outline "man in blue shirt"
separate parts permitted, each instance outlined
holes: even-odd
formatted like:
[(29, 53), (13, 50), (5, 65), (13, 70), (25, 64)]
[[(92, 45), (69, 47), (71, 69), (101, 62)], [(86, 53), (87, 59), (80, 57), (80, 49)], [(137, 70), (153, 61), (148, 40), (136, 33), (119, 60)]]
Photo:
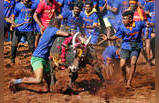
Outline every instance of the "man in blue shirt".
[[(96, 0), (82, 0), (83, 7), (85, 7), (85, 4), (88, 2), (92, 2), (93, 4), (93, 8), (92, 12), (97, 12), (98, 1)], [(85, 9), (86, 8), (83, 8), (83, 12)]]
[(111, 18), (109, 17), (114, 18), (113, 15), (113, 11), (117, 10), (114, 8), (113, 7), (113, 0), (106, 0), (108, 1), (103, 0), (99, 0), (99, 9), (101, 14), (102, 12), (103, 16), (103, 20), (106, 28), (109, 33), (108, 34), (108, 38), (110, 33), (111, 28), (110, 27), (112, 26), (108, 18), (108, 17)]
[(74, 4), (73, 10), (68, 10), (66, 11), (61, 13), (61, 15), (60, 15), (56, 18), (62, 19), (62, 21), (61, 28), (66, 30), (67, 32), (69, 30), (71, 32), (83, 32), (81, 30), (83, 22), (82, 16), (80, 14), (81, 10), (81, 6), (78, 4)]
[(129, 0), (114, 0), (113, 5), (114, 8), (116, 8), (116, 11), (114, 13), (115, 19), (113, 20), (114, 19), (109, 19), (111, 23), (115, 30), (117, 30), (120, 25), (121, 23), (122, 25), (122, 14), (127, 8), (128, 10), (129, 4)]
[(70, 35), (66, 32), (64, 32), (60, 30), (57, 28), (55, 27), (59, 27), (56, 25), (58, 25), (58, 21), (56, 20), (53, 21), (55, 22), (51, 24), (53, 25), (48, 26), (44, 32), (44, 34), (40, 40), (40, 41), (37, 47), (33, 53), (31, 59), (31, 65), (32, 65), (35, 76), (36, 77), (25, 77), (21, 79), (12, 79), (10, 82), (10, 87), (11, 91), (13, 91), (14, 93), (15, 89), (14, 91), (14, 86), (16, 86), (16, 84), (24, 83), (28, 83), (37, 84), (42, 82), (43, 78), (45, 79), (48, 85), (47, 88), (48, 91), (50, 91), (50, 85), (51, 81), (50, 72), (50, 66), (48, 60), (49, 60), (50, 50), (56, 38), (56, 37), (61, 36), (68, 36)]
[[(128, 8), (129, 4), (128, 0), (107, 0), (107, 2), (104, 0), (100, 0), (99, 3), (100, 12), (103, 12), (103, 19), (106, 29), (105, 33), (108, 37), (108, 38), (114, 34), (122, 22), (122, 17), (121, 19), (122, 12)], [(108, 43), (109, 41), (109, 45), (111, 45), (109, 40)]]
[(18, 44), (20, 41), (22, 37), (22, 36), (26, 37), (29, 45), (29, 48), (32, 52), (34, 49), (34, 44), (35, 36), (33, 34), (32, 19), (33, 19), (32, 15), (33, 16), (32, 10), (28, 5), (28, 0), (22, 0), (22, 1), (16, 4), (14, 10), (12, 17), (13, 23), (12, 22), (12, 27), (14, 27), (14, 32), (12, 41), (11, 54), (11, 59), (12, 63), (15, 63), (15, 60), (17, 48)]
[[(123, 70), (124, 70), (126, 66), (129, 68), (127, 74), (128, 72), (128, 77), (127, 79), (125, 74), (124, 76), (126, 81), (126, 86), (127, 88), (131, 88), (131, 83), (136, 67), (136, 63), (138, 59), (139, 54), (142, 47), (142, 38), (143, 40), (142, 33), (143, 29), (147, 27), (144, 22), (140, 21), (136, 22), (133, 21), (133, 11), (127, 11), (123, 13), (122, 16), (123, 25), (118, 29), (116, 34), (112, 37), (111, 36), (110, 40), (122, 39), (121, 49), (120, 54), (121, 59), (120, 61), (120, 65), (122, 69)], [(131, 60), (130, 65), (127, 65), (125, 64), (130, 60)], [(147, 31), (143, 32), (146, 33), (146, 32)], [(145, 30), (147, 30), (146, 28)]]
[[(10, 17), (13, 13), (13, 12), (15, 5), (18, 1), (14, 0), (4, 0), (4, 37), (7, 32), (9, 33), (10, 31), (11, 35), (10, 33), (10, 38), (11, 40), (12, 33), (10, 29), (10, 24), (11, 26), (10, 22), (11, 24)], [(8, 36), (9, 36), (9, 35), (8, 34)]]
[[(107, 0), (107, 2), (104, 0), (100, 0), (99, 3), (99, 7), (101, 12), (104, 11), (104, 15), (103, 19), (106, 20), (105, 18), (109, 19), (108, 20), (111, 24), (111, 25), (105, 21), (106, 28), (107, 27), (112, 26), (112, 28), (113, 26), (116, 31), (118, 27), (121, 23), (121, 18), (122, 12), (126, 10), (129, 6), (129, 0)], [(106, 11), (103, 10), (106, 9)]]
[(84, 30), (87, 37), (88, 38), (90, 36), (92, 36), (90, 43), (92, 44), (96, 44), (98, 42), (99, 30), (99, 26), (98, 17), (96, 13), (95, 12), (91, 12), (93, 8), (93, 6), (92, 2), (87, 2), (85, 5), (85, 11), (81, 12), (81, 16), (83, 17), (84, 23)]
[(75, 4), (76, 0), (56, 0), (58, 3), (61, 9), (61, 13), (67, 11), (67, 10), (71, 10), (73, 5), (74, 2)]

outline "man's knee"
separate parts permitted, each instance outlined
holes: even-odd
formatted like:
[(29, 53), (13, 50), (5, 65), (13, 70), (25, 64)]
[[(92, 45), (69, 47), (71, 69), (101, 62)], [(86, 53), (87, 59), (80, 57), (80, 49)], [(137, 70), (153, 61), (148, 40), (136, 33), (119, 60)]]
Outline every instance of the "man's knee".
[(151, 33), (151, 38), (155, 38), (156, 36), (156, 34), (155, 33)]
[(122, 69), (125, 65), (126, 67), (126, 60), (125, 59), (121, 59), (120, 62), (120, 66)]
[(136, 66), (137, 58), (138, 57), (134, 56), (131, 58), (131, 66)]
[(148, 39), (144, 42), (146, 43), (146, 48), (150, 48), (150, 39)]
[(43, 68), (39, 68), (35, 70), (34, 70), (36, 81), (36, 83), (41, 83), (43, 78)]
[(36, 78), (36, 83), (41, 83), (43, 79), (42, 78), (41, 76), (40, 78)]

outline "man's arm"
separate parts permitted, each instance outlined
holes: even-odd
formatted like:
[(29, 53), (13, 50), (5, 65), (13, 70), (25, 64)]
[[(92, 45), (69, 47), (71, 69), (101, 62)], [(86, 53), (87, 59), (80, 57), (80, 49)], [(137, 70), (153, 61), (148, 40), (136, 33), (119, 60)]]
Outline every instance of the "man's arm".
[(36, 11), (33, 16), (34, 19), (40, 27), (42, 29), (44, 29), (44, 27), (38, 17), (38, 13)]
[(73, 35), (68, 33), (69, 32), (63, 32), (65, 31), (58, 30), (56, 33), (56, 35), (63, 36), (68, 36)]
[(39, 1), (41, 2), (39, 3), (37, 8), (35, 12), (34, 13), (33, 17), (35, 21), (36, 21), (40, 28), (41, 33), (43, 33), (44, 28), (45, 28), (42, 24), (41, 20), (39, 19), (38, 14), (40, 14), (43, 10), (44, 6), (43, 8), (44, 4), (43, 1)]
[(103, 11), (107, 6), (107, 0), (99, 0), (99, 6), (100, 12), (104, 12)]
[(117, 40), (122, 38), (123, 37), (122, 33), (123, 34), (121, 30), (119, 30), (115, 33), (117, 34), (115, 34), (111, 37), (108, 38), (106, 35), (102, 35), (103, 40), (112, 40), (110, 41), (114, 40)]
[(108, 38), (105, 34), (103, 34), (101, 35), (103, 40), (111, 40), (111, 41), (119, 39), (117, 36), (113, 35), (113, 36)]
[(147, 22), (143, 24), (142, 22), (141, 25), (144, 31), (143, 32), (143, 36), (144, 34), (143, 40), (147, 39), (150, 34), (151, 36), (151, 29), (152, 29), (149, 23)]
[(16, 4), (12, 15), (11, 15), (9, 19), (8, 19), (11, 24), (10, 29), (11, 30), (13, 30), (14, 27), (16, 27), (15, 19), (15, 15), (16, 16), (19, 14), (20, 10), (18, 6), (18, 4)]
[(108, 4), (107, 6), (107, 10), (109, 10), (113, 12), (114, 13), (116, 13), (118, 9), (114, 7), (109, 6)]

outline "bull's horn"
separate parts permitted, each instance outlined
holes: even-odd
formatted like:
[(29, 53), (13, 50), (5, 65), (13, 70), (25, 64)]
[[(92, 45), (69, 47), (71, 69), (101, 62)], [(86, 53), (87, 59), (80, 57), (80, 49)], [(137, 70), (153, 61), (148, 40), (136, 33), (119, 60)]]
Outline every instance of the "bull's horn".
[(76, 43), (75, 41), (77, 36), (79, 35), (79, 32), (78, 32), (74, 34), (72, 41), (72, 45), (73, 49)]
[(90, 35), (88, 39), (85, 41), (85, 45), (89, 45), (88, 44), (90, 41), (92, 37), (92, 35)]

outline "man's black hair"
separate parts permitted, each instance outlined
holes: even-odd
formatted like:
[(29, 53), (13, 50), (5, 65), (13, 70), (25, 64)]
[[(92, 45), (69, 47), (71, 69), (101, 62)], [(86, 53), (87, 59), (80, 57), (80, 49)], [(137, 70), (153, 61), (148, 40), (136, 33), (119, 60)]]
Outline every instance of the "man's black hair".
[(74, 7), (78, 7), (81, 11), (82, 10), (83, 4), (80, 2), (75, 2), (74, 5)]
[(130, 1), (134, 1), (138, 2), (138, 0), (128, 0)]
[(93, 2), (89, 1), (86, 1), (85, 5), (90, 5), (93, 9)]
[(133, 17), (134, 13), (132, 10), (129, 10), (122, 13), (123, 18), (124, 16), (128, 16), (129, 15)]

